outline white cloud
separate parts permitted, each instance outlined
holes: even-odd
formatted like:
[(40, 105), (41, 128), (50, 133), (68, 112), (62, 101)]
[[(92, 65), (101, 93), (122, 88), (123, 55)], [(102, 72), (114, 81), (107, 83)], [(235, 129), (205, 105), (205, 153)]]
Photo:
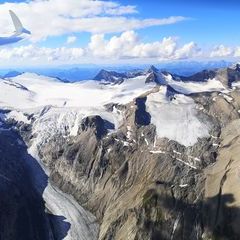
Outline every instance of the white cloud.
[[(240, 57), (240, 47), (232, 48), (221, 45), (216, 47), (209, 51), (201, 49), (195, 42), (191, 42), (181, 45), (178, 43), (178, 39), (175, 37), (166, 37), (158, 41), (146, 43), (141, 41), (141, 39), (135, 31), (127, 31), (117, 36), (114, 36), (109, 39), (103, 34), (94, 34), (87, 45), (82, 48), (65, 47), (53, 48), (41, 47), (32, 44), (25, 46), (0, 48), (0, 60), (7, 60), (2, 62), (2, 64), (11, 63), (16, 63), (20, 64), (24, 61), (26, 63), (38, 63), (43, 64), (49, 62), (54, 64), (63, 63), (107, 63), (130, 62), (138, 61), (145, 62), (175, 60), (200, 58), (223, 57), (221, 58), (228, 57), (234, 58)], [(67, 40), (68, 43), (72, 43), (76, 40), (75, 36), (69, 36)]]
[(11, 48), (4, 48), (0, 49), (0, 59), (7, 60), (18, 60), (16, 61), (28, 60), (29, 62), (34, 61), (40, 61), (44, 62), (49, 61), (72, 61), (79, 60), (84, 54), (84, 50), (81, 48), (67, 48), (63, 47), (59, 48), (52, 48), (38, 47), (33, 45), (29, 45), (27, 46), (23, 46)]
[(240, 47), (238, 47), (235, 49), (234, 56), (235, 57), (240, 57)]
[(195, 42), (191, 42), (181, 47), (178, 47), (177, 40), (178, 39), (170, 37), (166, 38), (162, 38), (164, 40), (151, 43), (141, 43), (137, 34), (133, 31), (128, 31), (123, 33), (118, 37), (115, 36), (108, 40), (105, 39), (103, 34), (99, 35), (93, 35), (90, 42), (88, 46), (88, 52), (96, 57), (111, 58), (117, 59), (128, 58), (156, 58), (160, 60), (182, 59), (191, 58), (199, 55), (200, 50)]
[(136, 7), (135, 6), (131, 6), (129, 5), (127, 6), (119, 6), (116, 8), (107, 9), (106, 12), (107, 14), (114, 15), (121, 15), (128, 14), (137, 13)]
[(197, 57), (202, 55), (202, 51), (201, 50), (196, 43), (192, 42), (191, 42), (187, 44), (186, 44), (182, 47), (176, 50), (175, 54), (175, 58), (178, 59), (186, 59), (194, 57)]
[[(0, 59), (15, 63), (17, 62), (21, 63), (23, 60), (31, 62), (32, 61), (41, 63), (52, 62), (65, 62), (72, 63), (70, 62), (80, 63), (84, 60), (88, 59), (91, 62), (107, 61), (116, 60), (139, 59), (151, 59), (160, 60), (185, 59), (194, 57), (199, 53), (199, 49), (195, 43), (191, 42), (182, 46), (178, 47), (177, 39), (172, 37), (164, 38), (160, 41), (149, 43), (143, 43), (135, 31), (123, 32), (120, 36), (114, 36), (107, 41), (103, 34), (97, 34), (92, 36), (88, 45), (84, 48), (72, 48), (68, 47), (52, 48), (40, 47), (31, 44), (26, 46), (0, 48)], [(75, 37), (71, 36), (67, 39), (69, 43), (75, 41)]]
[(22, 21), (26, 28), (27, 28), (32, 32), (31, 39), (33, 41), (43, 40), (49, 36), (59, 36), (63, 34), (78, 32), (88, 32), (96, 34), (99, 33), (114, 33), (143, 28), (153, 26), (157, 26), (176, 23), (185, 20), (186, 18), (179, 16), (160, 19), (141, 19), (125, 16), (129, 14), (137, 13), (136, 6), (124, 6), (112, 1), (90, 0), (40, 0), (33, 0), (23, 3), (8, 3), (0, 4), (0, 30), (3, 32), (8, 32), (13, 30), (13, 29), (8, 12), (9, 8), (15, 11)]
[(215, 47), (214, 48), (211, 52), (210, 55), (210, 57), (229, 57), (233, 55), (234, 51), (232, 48), (224, 46), (225, 45), (220, 45)]
[(67, 39), (66, 43), (68, 44), (72, 44), (72, 43), (76, 42), (77, 38), (76, 36), (69, 36)]

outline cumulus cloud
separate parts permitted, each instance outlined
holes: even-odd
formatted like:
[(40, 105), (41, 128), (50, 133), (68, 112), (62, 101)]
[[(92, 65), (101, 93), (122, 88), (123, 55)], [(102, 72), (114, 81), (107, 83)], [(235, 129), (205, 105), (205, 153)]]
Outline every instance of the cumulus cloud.
[(240, 57), (240, 47), (238, 47), (235, 49), (234, 56), (235, 57)]
[(122, 33), (119, 37), (113, 36), (110, 40), (106, 40), (103, 34), (92, 35), (90, 42), (88, 46), (88, 52), (94, 56), (98, 57), (119, 59), (126, 58), (156, 58), (160, 60), (183, 59), (194, 57), (199, 55), (200, 49), (195, 42), (191, 42), (181, 47), (178, 47), (177, 39), (172, 37), (164, 38), (160, 41), (158, 41), (151, 43), (142, 43), (139, 39), (138, 35), (133, 31), (129, 31)]
[(195, 42), (191, 42), (187, 44), (186, 44), (180, 48), (176, 50), (175, 54), (175, 58), (178, 59), (186, 59), (194, 57), (198, 57), (202, 55), (202, 51)]
[(210, 53), (210, 57), (229, 57), (233, 55), (234, 54), (234, 50), (231, 48), (223, 45), (219, 45), (219, 46), (214, 47), (213, 51)]
[(44, 39), (50, 36), (59, 36), (63, 34), (78, 32), (88, 32), (96, 34), (105, 33), (114, 33), (143, 28), (153, 26), (157, 26), (176, 23), (187, 19), (185, 17), (179, 16), (160, 19), (140, 19), (133, 17), (129, 17), (126, 15), (137, 13), (136, 6), (122, 5), (113, 1), (91, 0), (65, 0), (67, 1), (59, 0), (34, 0), (21, 3), (6, 3), (0, 4), (0, 30), (5, 33), (13, 30), (10, 18), (8, 14), (8, 10), (11, 9), (16, 12), (21, 19), (26, 28), (32, 31), (31, 40), (36, 41)]
[(67, 39), (66, 43), (68, 44), (72, 44), (72, 43), (76, 42), (77, 38), (76, 36), (69, 36)]
[(39, 47), (32, 45), (26, 45), (28, 46), (23, 46), (11, 48), (4, 48), (0, 49), (0, 59), (7, 60), (15, 60), (19, 61), (23, 60), (36, 61), (50, 61), (48, 62), (55, 61), (72, 61), (79, 60), (84, 54), (84, 50), (81, 48), (68, 48), (64, 47), (58, 48), (51, 48)]
[[(9, 62), (20, 63), (24, 60), (27, 62), (35, 61), (37, 63), (42, 63), (51, 62), (58, 63), (62, 62), (67, 63), (98, 62), (107, 62), (105, 63), (134, 60), (145, 62), (149, 60), (159, 61), (189, 59), (198, 58), (231, 57), (240, 57), (240, 47), (232, 48), (221, 45), (215, 47), (210, 51), (206, 51), (200, 48), (195, 42), (191, 42), (180, 45), (178, 42), (178, 38), (174, 37), (165, 37), (158, 41), (146, 43), (142, 41), (135, 31), (126, 31), (117, 36), (113, 36), (110, 38), (103, 34), (93, 34), (88, 44), (82, 48), (65, 47), (53, 48), (41, 47), (32, 44), (25, 46), (0, 48), (0, 60), (6, 60)], [(77, 40), (75, 36), (69, 36), (66, 43), (72, 43)]]
[[(168, 60), (184, 59), (191, 58), (198, 55), (200, 50), (197, 45), (193, 41), (182, 46), (178, 46), (177, 39), (172, 37), (164, 38), (162, 40), (150, 43), (143, 43), (135, 31), (127, 31), (118, 36), (114, 36), (107, 40), (105, 34), (96, 34), (92, 36), (90, 41), (86, 47), (82, 48), (74, 48), (68, 47), (52, 48), (40, 47), (32, 44), (25, 46), (0, 48), (0, 59), (9, 61), (20, 62), (23, 60), (40, 62), (44, 63), (49, 62), (72, 62), (81, 63), (83, 59), (88, 59), (91, 61), (96, 61), (105, 59), (106, 61), (128, 59), (145, 59)], [(71, 36), (67, 40), (68, 44), (76, 41), (75, 36)]]

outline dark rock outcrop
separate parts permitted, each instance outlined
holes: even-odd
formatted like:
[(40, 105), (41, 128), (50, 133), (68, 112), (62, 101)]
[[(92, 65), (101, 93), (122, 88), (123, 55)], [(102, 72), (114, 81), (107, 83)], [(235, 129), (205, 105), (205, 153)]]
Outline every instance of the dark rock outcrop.
[(147, 97), (143, 97), (141, 98), (137, 98), (136, 101), (137, 108), (135, 114), (135, 122), (137, 125), (144, 126), (149, 125), (151, 122), (151, 115), (146, 111), (146, 107), (145, 102), (146, 104)]
[[(104, 121), (101, 117), (97, 115), (98, 116), (89, 116), (83, 119), (81, 125), (81, 131), (86, 131), (90, 130), (90, 129), (94, 131), (94, 133), (98, 139), (101, 139), (105, 134), (106, 136), (107, 130), (106, 125), (106, 121)], [(111, 123), (108, 123), (108, 127), (110, 124)]]
[(119, 73), (114, 71), (110, 71), (102, 70), (94, 77), (94, 80), (101, 81), (103, 81), (107, 83), (121, 83), (124, 79), (124, 78), (128, 77), (123, 73)]
[[(34, 239), (39, 240), (62, 239), (65, 237), (70, 226), (69, 223), (65, 222), (65, 218), (60, 216), (55, 216), (50, 213), (46, 213), (44, 203), (42, 196), (44, 190), (47, 185), (47, 177), (38, 163), (27, 152), (27, 148), (18, 134), (6, 126), (6, 131), (0, 131), (0, 239), (7, 240), (30, 240)], [(42, 186), (41, 188), (35, 186), (32, 175), (41, 176)], [(59, 226), (60, 224), (65, 227), (65, 232), (60, 230)], [(59, 229), (56, 231), (53, 229)]]

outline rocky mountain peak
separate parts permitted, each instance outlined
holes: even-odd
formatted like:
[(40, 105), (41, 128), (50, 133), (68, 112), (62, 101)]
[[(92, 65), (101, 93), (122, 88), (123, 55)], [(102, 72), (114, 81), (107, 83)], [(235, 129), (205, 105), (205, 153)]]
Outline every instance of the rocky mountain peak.
[(107, 133), (107, 129), (105, 127), (105, 123), (103, 119), (100, 116), (96, 115), (94, 116), (89, 116), (83, 119), (81, 125), (81, 130), (84, 131), (88, 131), (90, 129), (94, 130), (94, 132), (97, 138), (100, 139)]
[(95, 76), (94, 80), (100, 81), (104, 81), (110, 83), (117, 83), (122, 82), (125, 77), (126, 77), (124, 73), (120, 73), (113, 71), (108, 71), (103, 69)]
[(159, 72), (159, 70), (153, 65), (151, 65), (147, 72), (150, 73), (154, 72), (155, 73)]
[(214, 70), (204, 70), (200, 72), (199, 72), (188, 77), (183, 77), (183, 80), (187, 81), (200, 82), (206, 81), (210, 79), (213, 79), (216, 75), (216, 71)]
[(152, 65), (147, 71), (147, 75), (145, 83), (155, 83), (159, 85), (166, 85), (167, 83), (165, 79), (164, 75), (168, 75), (167, 71), (166, 73), (159, 71), (156, 67)]

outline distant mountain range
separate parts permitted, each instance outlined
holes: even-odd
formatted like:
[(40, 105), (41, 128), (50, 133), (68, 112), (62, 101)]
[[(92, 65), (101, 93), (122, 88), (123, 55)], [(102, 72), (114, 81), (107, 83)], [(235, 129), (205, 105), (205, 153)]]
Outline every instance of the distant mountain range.
[(108, 71), (103, 69), (95, 76), (94, 80), (101, 81), (106, 84), (120, 84), (124, 81), (130, 78), (141, 76), (146, 76), (145, 83), (154, 83), (162, 85), (168, 85), (169, 80), (177, 82), (206, 82), (213, 79), (219, 79), (221, 83), (225, 86), (231, 87), (233, 82), (240, 81), (240, 64), (235, 64), (230, 67), (215, 69), (203, 70), (199, 72), (193, 74), (189, 76), (185, 76), (176, 74), (166, 71), (161, 70), (152, 65), (151, 67), (145, 70), (125, 72), (126, 73), (121, 73), (114, 71)]
[[(24, 72), (30, 72), (50, 77), (54, 77), (64, 81), (74, 82), (91, 79), (97, 79), (104, 75), (104, 71), (100, 71), (105, 68), (108, 72), (112, 72), (111, 76), (115, 75), (114, 72), (116, 72), (119, 77), (118, 73), (122, 74), (126, 72), (138, 72), (148, 68), (149, 65), (143, 64), (141, 65), (133, 65), (111, 66), (81, 66), (65, 67), (67, 66), (52, 68), (24, 68), (8, 69), (4, 69), (0, 70), (0, 76), (3, 78), (13, 77), (18, 75)], [(181, 62), (176, 62), (156, 64), (156, 68), (161, 69), (161, 71), (167, 71), (177, 75), (188, 76), (192, 75), (203, 70), (208, 70), (218, 68), (225, 68), (231, 65), (231, 62), (221, 61), (200, 62), (190, 61), (183, 61)]]

